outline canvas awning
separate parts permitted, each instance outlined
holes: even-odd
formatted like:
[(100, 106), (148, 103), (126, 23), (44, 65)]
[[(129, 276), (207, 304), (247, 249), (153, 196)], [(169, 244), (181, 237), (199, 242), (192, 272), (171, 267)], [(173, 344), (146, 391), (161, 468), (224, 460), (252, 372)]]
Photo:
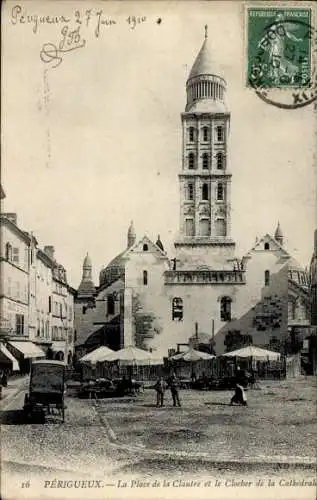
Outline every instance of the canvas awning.
[(118, 351), (114, 351), (110, 354), (103, 357), (102, 361), (109, 362), (119, 361), (122, 364), (130, 366), (137, 365), (156, 365), (163, 364), (163, 360), (160, 358), (155, 358), (153, 354), (147, 351), (138, 348), (134, 346), (128, 346)]
[(223, 354), (224, 357), (231, 357), (250, 358), (261, 361), (276, 361), (280, 359), (280, 353), (264, 349), (254, 346), (249, 346), (230, 352)]
[(45, 353), (38, 346), (33, 343), (29, 341), (11, 341), (7, 343), (11, 346), (21, 354), (22, 354), (25, 359), (30, 358), (41, 358), (41, 357), (45, 358)]
[(210, 360), (214, 358), (215, 358), (215, 356), (208, 353), (207, 353), (193, 349), (190, 349), (186, 351), (175, 355), (170, 358), (174, 361), (181, 360), (189, 362), (194, 362), (202, 360)]
[(80, 357), (79, 362), (88, 362), (92, 364), (96, 364), (96, 363), (104, 360), (106, 355), (107, 356), (113, 353), (114, 351), (109, 348), (105, 346), (101, 346), (96, 349), (85, 355), (81, 358)]
[(0, 360), (4, 362), (4, 364), (7, 360), (7, 363), (5, 364), (9, 364), (12, 368), (13, 371), (19, 371), (19, 366), (18, 362), (15, 357), (11, 354), (5, 346), (4, 344), (0, 344)]

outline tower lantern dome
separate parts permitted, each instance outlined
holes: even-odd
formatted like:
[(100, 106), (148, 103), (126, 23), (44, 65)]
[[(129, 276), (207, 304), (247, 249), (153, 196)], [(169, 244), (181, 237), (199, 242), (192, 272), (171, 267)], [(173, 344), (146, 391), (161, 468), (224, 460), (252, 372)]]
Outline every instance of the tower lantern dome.
[(92, 297), (95, 293), (95, 289), (96, 291), (92, 278), (92, 262), (90, 257), (87, 251), (87, 253), (83, 261), (83, 268), (82, 279), (78, 289), (78, 297), (81, 298), (87, 298)]
[(212, 51), (210, 45), (210, 41), (208, 37), (208, 27), (206, 24), (205, 29), (205, 39), (192, 67), (186, 84), (187, 96), (186, 112), (191, 111), (197, 111), (226, 112), (225, 96), (226, 86), (226, 81), (221, 77), (212, 56)]
[(133, 221), (132, 220), (128, 229), (127, 236), (127, 247), (129, 248), (135, 244), (136, 239), (136, 235), (133, 223)]

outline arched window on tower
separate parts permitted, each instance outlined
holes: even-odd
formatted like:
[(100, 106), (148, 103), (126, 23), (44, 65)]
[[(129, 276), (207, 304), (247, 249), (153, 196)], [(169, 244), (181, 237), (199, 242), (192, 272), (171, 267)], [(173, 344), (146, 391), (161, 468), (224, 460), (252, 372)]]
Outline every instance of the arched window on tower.
[(216, 157), (217, 161), (217, 169), (221, 169), (221, 171), (224, 167), (224, 157), (222, 153), (220, 152), (218, 152)]
[(202, 168), (204, 169), (208, 169), (209, 167), (209, 158), (208, 153), (203, 153), (202, 158)]
[(194, 142), (195, 136), (195, 131), (194, 127), (189, 127), (188, 133), (189, 139), (190, 142)]
[(217, 139), (218, 142), (222, 142), (224, 139), (224, 130), (222, 126), (218, 126), (216, 129)]
[(206, 200), (205, 201), (209, 199), (209, 193), (208, 184), (206, 183), (205, 182), (202, 186), (202, 200)]
[(194, 187), (192, 183), (188, 183), (187, 187), (185, 191), (186, 191), (185, 195), (187, 200), (193, 200), (194, 198)]
[(220, 303), (220, 320), (223, 321), (231, 321), (231, 308), (232, 300), (230, 297), (226, 296), (225, 296), (221, 298)]
[(205, 141), (205, 142), (209, 140), (209, 131), (208, 127), (204, 126), (206, 127), (203, 127), (203, 141)]
[(188, 168), (190, 169), (194, 169), (195, 167), (195, 157), (194, 153), (189, 153), (188, 158)]
[(217, 188), (217, 200), (219, 201), (223, 201), (224, 199), (224, 187), (222, 183), (218, 183)]
[(173, 321), (177, 320), (179, 321), (183, 320), (183, 301), (181, 298), (177, 297), (174, 297), (172, 301), (172, 319)]
[(145, 270), (143, 272), (143, 285), (148, 285), (148, 272), (149, 271)]

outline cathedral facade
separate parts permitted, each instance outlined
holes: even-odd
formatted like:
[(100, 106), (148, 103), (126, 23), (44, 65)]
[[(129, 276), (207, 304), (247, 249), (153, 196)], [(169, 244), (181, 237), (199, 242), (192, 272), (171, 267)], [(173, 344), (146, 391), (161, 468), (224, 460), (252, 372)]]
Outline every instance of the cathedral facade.
[(281, 350), (294, 328), (302, 332), (309, 324), (309, 303), (307, 275), (284, 248), (282, 231), (279, 223), (273, 236), (268, 234), (257, 240), (253, 248), (241, 259), (235, 256), (235, 243), (231, 237), (231, 177), (228, 144), (230, 125), (230, 114), (226, 102), (226, 81), (214, 71), (206, 26), (205, 39), (189, 75), (186, 85), (187, 100), (185, 110), (181, 115), (182, 129), (182, 160), (178, 179), (180, 192), (179, 231), (173, 258), (168, 257), (160, 237), (154, 242), (147, 236), (137, 238), (132, 222), (128, 230), (126, 249), (112, 260), (100, 273), (99, 285), (95, 287), (92, 281), (92, 264), (87, 254), (84, 261), (82, 281), (78, 290), (75, 309), (75, 323), (78, 353), (84, 352), (102, 344), (114, 349), (129, 345), (136, 345), (156, 353), (160, 356), (167, 356), (170, 350), (185, 344), (203, 345), (219, 354), (239, 343), (252, 343)]

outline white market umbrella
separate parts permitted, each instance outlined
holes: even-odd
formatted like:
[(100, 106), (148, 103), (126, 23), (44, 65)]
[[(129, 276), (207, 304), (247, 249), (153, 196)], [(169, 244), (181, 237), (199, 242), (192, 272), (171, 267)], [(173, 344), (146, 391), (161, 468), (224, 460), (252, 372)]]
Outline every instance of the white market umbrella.
[(177, 361), (177, 360), (181, 360), (189, 362), (193, 362), (203, 360), (209, 360), (215, 358), (215, 356), (204, 352), (193, 349), (190, 349), (184, 352), (180, 353), (179, 353), (171, 357), (170, 359)]
[(223, 354), (224, 357), (230, 357), (251, 358), (260, 361), (260, 360), (265, 361), (276, 361), (280, 360), (280, 353), (264, 349), (254, 346), (249, 346), (230, 352)]
[(138, 348), (134, 346), (128, 346), (118, 351), (114, 351), (108, 355), (103, 357), (103, 359), (99, 362), (112, 362), (117, 361), (124, 365), (131, 366), (135, 365), (137, 366), (146, 365), (163, 364), (163, 360), (160, 358), (155, 358), (152, 353)]
[(114, 352), (114, 351), (109, 348), (105, 346), (101, 346), (87, 354), (80, 359), (79, 362), (88, 362), (92, 364), (95, 364), (99, 362), (104, 359), (104, 357)]

